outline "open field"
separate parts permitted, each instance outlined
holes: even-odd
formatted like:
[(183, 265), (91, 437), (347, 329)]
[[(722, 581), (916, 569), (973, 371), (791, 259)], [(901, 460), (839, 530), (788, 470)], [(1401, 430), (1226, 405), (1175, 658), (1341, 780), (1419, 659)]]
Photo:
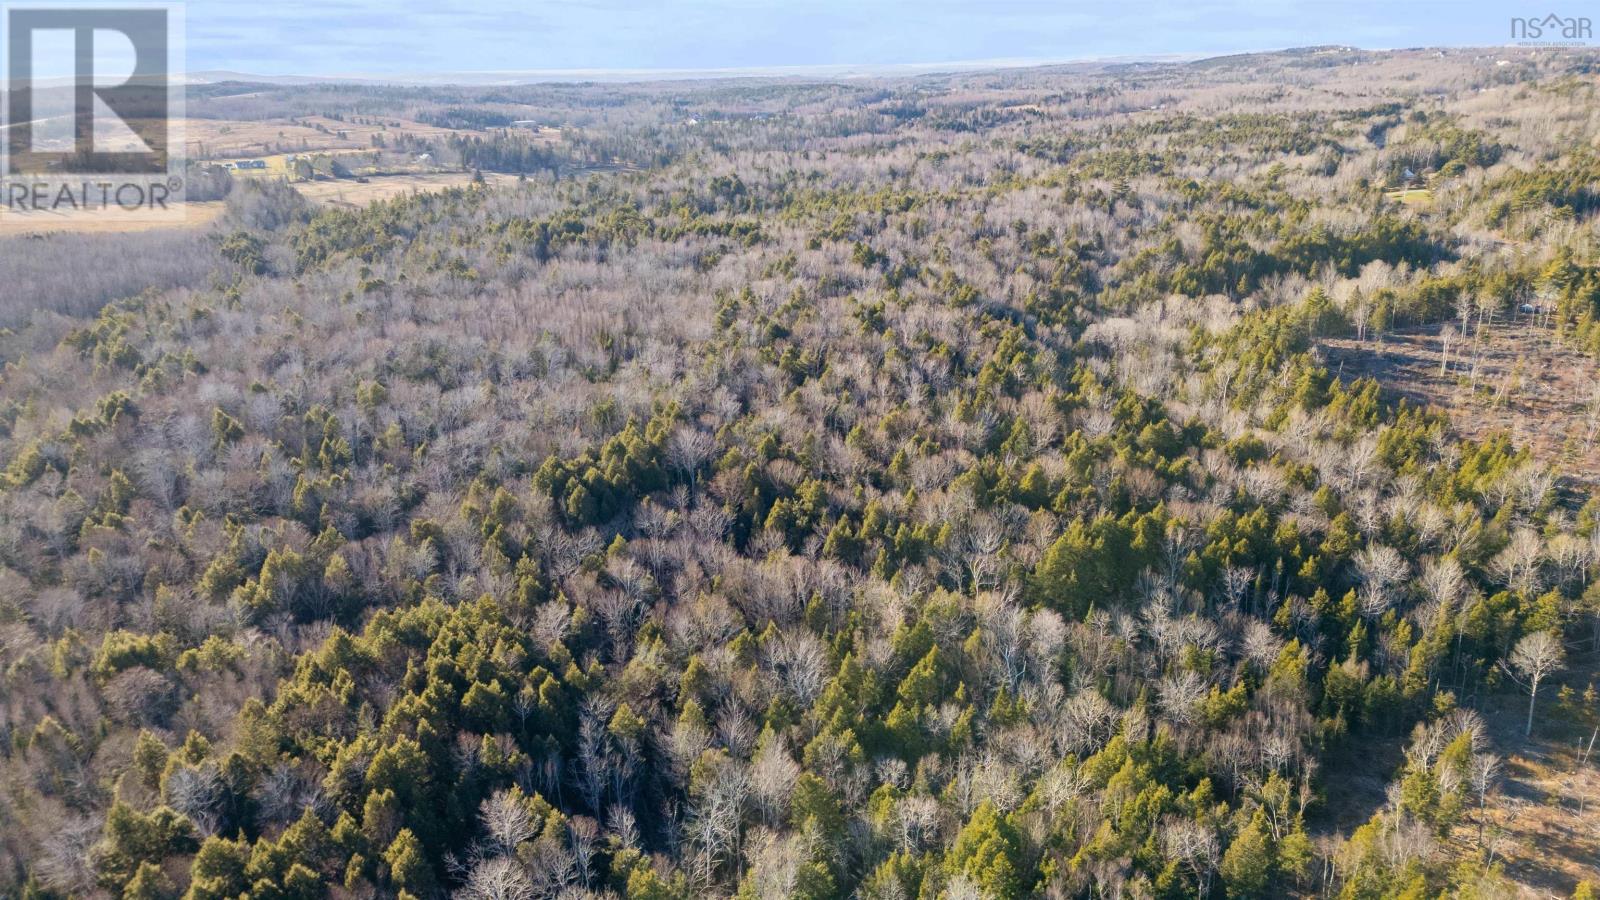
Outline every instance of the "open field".
[[(0, 238), (65, 232), (91, 234), (127, 233), (176, 228), (199, 228), (210, 224), (222, 214), (226, 205), (224, 201), (204, 201), (184, 204), (179, 215), (102, 214), (81, 214), (42, 212), (0, 212)], [(294, 189), (313, 203), (352, 208), (396, 197), (415, 191), (426, 192), (465, 186), (473, 181), (470, 173), (454, 172), (374, 176), (363, 182), (352, 179), (324, 180), (296, 183)], [(487, 173), (483, 176), (491, 185), (515, 182), (515, 176)]]
[(1431, 189), (1422, 188), (1418, 189), (1409, 189), (1390, 191), (1385, 194), (1388, 199), (1398, 201), (1409, 206), (1422, 207), (1431, 206), (1433, 199), (1433, 193)]
[(68, 232), (79, 233), (127, 233), (169, 228), (192, 228), (207, 225), (221, 215), (226, 205), (221, 200), (183, 204), (171, 214), (149, 215), (123, 212), (82, 214), (39, 211), (20, 212), (0, 211), (0, 237), (12, 237), (25, 235)]
[(1498, 431), (1509, 432), (1518, 446), (1528, 447), (1539, 461), (1558, 465), (1574, 482), (1590, 485), (1600, 483), (1600, 401), (1596, 401), (1600, 368), (1592, 358), (1560, 344), (1550, 330), (1525, 321), (1489, 325), (1464, 341), (1458, 337), (1450, 341), (1448, 362), (1439, 326), (1386, 334), (1381, 340), (1329, 339), (1320, 343), (1330, 369), (1348, 378), (1374, 376), (1387, 391), (1448, 413), (1455, 428), (1466, 437), (1480, 440)]
[(381, 135), (385, 141), (392, 142), (402, 135), (417, 138), (440, 138), (456, 132), (452, 130), (389, 117), (363, 118), (361, 124), (318, 116), (248, 121), (191, 118), (183, 120), (184, 135), (190, 157), (196, 159), (237, 159), (281, 153), (317, 152), (373, 149), (373, 135)]
[(379, 152), (369, 149), (335, 149), (308, 153), (281, 153), (252, 157), (264, 164), (264, 168), (230, 170), (234, 179), (263, 178), (284, 178), (298, 184), (316, 179), (308, 178), (305, 166), (311, 165), (326, 179), (328, 164), (336, 160), (349, 178), (443, 174), (454, 174), (431, 162), (407, 155)]
[[(454, 135), (484, 134), (482, 132), (446, 128), (388, 116), (358, 117), (343, 121), (322, 116), (251, 120), (187, 118), (181, 124), (189, 156), (194, 159), (223, 160), (257, 157), (277, 154), (374, 149), (376, 140), (393, 147), (402, 138), (432, 141)], [(560, 129), (544, 128), (519, 129), (537, 141), (555, 143), (561, 140)]]
[[(488, 132), (437, 127), (397, 116), (351, 114), (346, 120), (317, 114), (256, 120), (193, 118), (180, 120), (189, 158), (194, 162), (222, 165), (244, 160), (260, 160), (265, 168), (231, 170), (232, 179), (288, 179), (302, 195), (313, 202), (355, 208), (410, 192), (437, 190), (465, 185), (473, 178), (469, 172), (448, 170), (429, 157), (427, 149), (454, 135), (484, 135)], [(185, 216), (103, 215), (4, 212), (0, 217), (0, 237), (55, 233), (121, 233), (203, 226), (215, 220), (225, 206), (219, 201), (188, 203)], [(560, 128), (516, 128), (519, 134), (535, 143), (559, 143), (563, 137)], [(575, 169), (578, 173), (629, 168), (625, 165), (598, 164)], [(485, 173), (485, 180), (496, 183), (512, 180), (514, 176)], [(331, 158), (336, 158), (340, 178), (328, 178)], [(396, 146), (410, 140), (405, 149)]]
[[(1557, 701), (1562, 684), (1579, 694), (1600, 675), (1600, 653), (1575, 654), (1567, 670), (1541, 689), (1533, 736), (1525, 737), (1527, 695), (1510, 688), (1490, 693), (1467, 705), (1483, 715), (1486, 741), (1482, 749), (1502, 758), (1501, 777), (1482, 814), (1473, 806), (1449, 837), (1450, 853), (1459, 860), (1486, 858), (1491, 851), (1522, 898), (1567, 897), (1583, 879), (1600, 884), (1600, 771), (1593, 753), (1584, 758), (1596, 712), (1587, 713), (1591, 720), (1578, 721)], [(1368, 737), (1329, 756), (1323, 776), (1323, 800), (1308, 819), (1316, 835), (1349, 834), (1385, 805), (1393, 772), (1404, 766), (1408, 735), (1399, 732), (1384, 739)]]
[[(314, 202), (346, 207), (357, 207), (403, 195), (415, 191), (425, 192), (465, 186), (473, 181), (471, 173), (444, 173), (373, 176), (363, 183), (352, 179), (328, 180), (298, 183), (293, 186), (301, 195)], [(483, 178), (492, 185), (515, 182), (515, 176), (485, 173)]]

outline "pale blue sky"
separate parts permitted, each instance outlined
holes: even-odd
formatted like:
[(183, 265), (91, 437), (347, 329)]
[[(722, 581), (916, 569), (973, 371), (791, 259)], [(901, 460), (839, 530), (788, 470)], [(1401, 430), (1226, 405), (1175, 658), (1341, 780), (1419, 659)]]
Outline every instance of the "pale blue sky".
[(1114, 0), (831, 0), (783, 2), (772, 0), (474, 0), (273, 0), (187, 0), (189, 70), (225, 69), (263, 74), (387, 74), (569, 69), (702, 69), (795, 66), (919, 64), (979, 60), (1060, 60), (1129, 55), (1227, 52), (1320, 44), (1350, 44), (1368, 48), (1507, 44), (1511, 15), (1587, 14), (1592, 0), (1539, 0), (1490, 2), (1486, 0), (1353, 0), (1346, 2), (1307, 0)]

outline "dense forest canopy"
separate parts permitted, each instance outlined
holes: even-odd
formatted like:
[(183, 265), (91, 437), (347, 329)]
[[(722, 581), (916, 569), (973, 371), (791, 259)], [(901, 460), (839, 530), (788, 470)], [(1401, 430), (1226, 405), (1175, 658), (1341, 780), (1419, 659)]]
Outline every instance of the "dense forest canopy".
[[(1593, 52), (1571, 50), (1361, 52), (1319, 49), (1216, 60), (817, 83), (795, 80), (477, 88), (212, 86), (190, 101), (198, 117), (401, 116), (488, 135), (452, 150), (465, 166), (526, 176), (347, 208), (314, 206), (283, 184), (239, 181), (210, 230), (167, 235), (50, 237), (0, 244), (0, 895), (32, 898), (1057, 897), (1508, 896), (1516, 889), (1484, 827), (1502, 765), (1484, 711), (1509, 698), (1533, 735), (1596, 725), (1594, 690), (1569, 677), (1600, 642), (1600, 510), (1591, 479), (1500, 434), (1469, 440), (1448, 417), (1329, 364), (1323, 343), (1447, 327), (1462, 380), (1498, 322), (1525, 322), (1593, 367), (1600, 350), (1600, 117)], [(1354, 814), (1332, 796), (1356, 772), (1393, 784)], [(524, 120), (571, 132), (529, 155)]]

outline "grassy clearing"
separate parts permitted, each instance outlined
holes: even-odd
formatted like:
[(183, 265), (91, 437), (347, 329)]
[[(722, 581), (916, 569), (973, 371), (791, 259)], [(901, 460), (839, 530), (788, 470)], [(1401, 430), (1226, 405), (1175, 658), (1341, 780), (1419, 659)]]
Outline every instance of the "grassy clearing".
[(396, 118), (379, 117), (359, 123), (333, 120), (318, 115), (253, 121), (189, 118), (180, 122), (190, 158), (215, 160), (253, 158), (286, 153), (314, 153), (338, 150), (371, 150), (375, 134), (392, 146), (402, 135), (418, 139), (434, 139), (461, 132)]
[(1431, 206), (1433, 199), (1433, 193), (1431, 189), (1421, 188), (1390, 191), (1385, 194), (1386, 198), (1398, 201), (1408, 206), (1421, 207)]
[[(376, 201), (389, 199), (415, 191), (427, 192), (465, 186), (472, 181), (472, 173), (433, 173), (372, 176), (364, 182), (346, 179), (294, 183), (295, 190), (311, 201), (335, 206), (362, 207)], [(489, 173), (483, 176), (491, 185), (515, 181), (515, 176)]]

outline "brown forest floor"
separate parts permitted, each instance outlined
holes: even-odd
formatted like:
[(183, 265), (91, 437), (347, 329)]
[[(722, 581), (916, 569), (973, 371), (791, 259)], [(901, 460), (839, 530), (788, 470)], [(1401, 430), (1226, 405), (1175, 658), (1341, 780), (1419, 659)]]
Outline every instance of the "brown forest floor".
[[(1599, 750), (1582, 760), (1600, 710), (1581, 711), (1576, 717), (1557, 700), (1562, 683), (1580, 693), (1600, 676), (1600, 654), (1591, 652), (1572, 657), (1569, 669), (1547, 687), (1542, 685), (1532, 738), (1524, 738), (1527, 696), (1503, 691), (1482, 705), (1493, 751), (1504, 757), (1504, 771), (1497, 796), (1489, 803), (1485, 840), (1504, 861), (1506, 874), (1517, 883), (1524, 897), (1568, 897), (1581, 879), (1600, 885), (1600, 766), (1595, 757)], [(1479, 852), (1475, 809), (1455, 832), (1452, 843), (1458, 854)]]
[[(1483, 841), (1479, 840), (1479, 811), (1471, 807), (1446, 842), (1447, 852), (1459, 859), (1482, 858), (1488, 846), (1522, 898), (1568, 898), (1580, 880), (1600, 883), (1600, 742), (1585, 762), (1581, 758), (1600, 712), (1593, 709), (1575, 716), (1557, 701), (1561, 685), (1570, 685), (1580, 696), (1586, 686), (1600, 678), (1600, 652), (1574, 654), (1568, 670), (1541, 688), (1533, 737), (1524, 737), (1527, 695), (1505, 689), (1471, 704), (1483, 714), (1487, 728), (1488, 750), (1502, 757), (1502, 776), (1483, 816)], [(1384, 805), (1389, 784), (1401, 774), (1408, 735), (1364, 738), (1328, 756), (1321, 777), (1323, 796), (1307, 823), (1320, 840), (1345, 839)]]
[[(1556, 342), (1551, 331), (1527, 321), (1489, 324), (1467, 341), (1451, 341), (1448, 373), (1441, 373), (1443, 350), (1439, 326), (1388, 333), (1381, 340), (1325, 339), (1319, 345), (1329, 369), (1349, 380), (1365, 376), (1375, 377), (1386, 391), (1449, 414), (1454, 428), (1465, 437), (1479, 440), (1497, 431), (1507, 431), (1518, 446), (1529, 447), (1538, 461), (1554, 464), (1572, 487), (1584, 491), (1600, 485), (1600, 439), (1589, 441), (1586, 410), (1600, 381), (1600, 365), (1591, 357)], [(1472, 377), (1473, 345), (1477, 345), (1477, 375)]]

